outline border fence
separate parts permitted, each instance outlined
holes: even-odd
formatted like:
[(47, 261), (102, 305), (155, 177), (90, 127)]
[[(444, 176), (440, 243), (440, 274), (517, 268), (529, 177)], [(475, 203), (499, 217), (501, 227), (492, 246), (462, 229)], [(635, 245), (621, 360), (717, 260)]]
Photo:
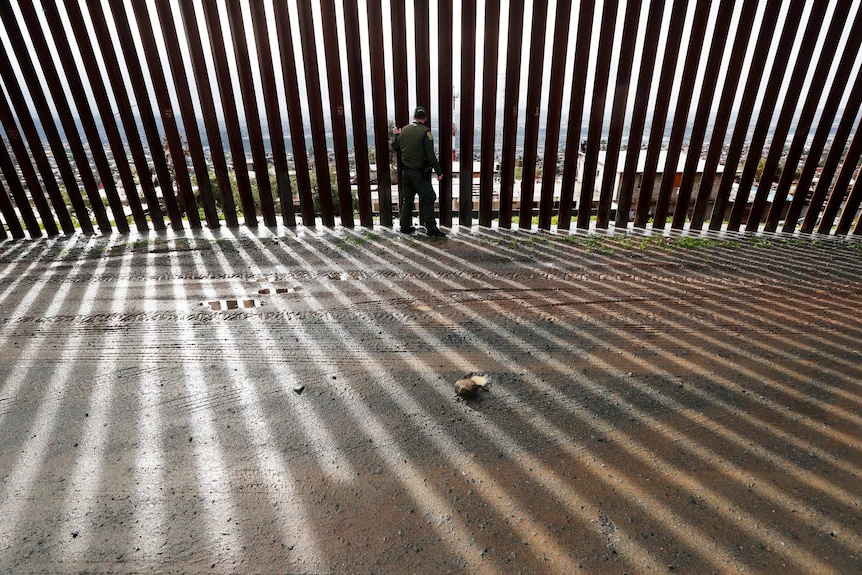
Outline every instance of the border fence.
[(505, 1), (401, 0), (0, 0), (0, 239), (29, 237), (228, 226), (391, 226), (398, 207), (398, 185), (388, 145), (392, 125), (405, 125), (416, 102), (427, 107), (446, 177), (437, 189), (441, 224), (553, 229), (635, 228), (861, 235), (860, 135), (862, 15), (858, 1), (796, 0)]

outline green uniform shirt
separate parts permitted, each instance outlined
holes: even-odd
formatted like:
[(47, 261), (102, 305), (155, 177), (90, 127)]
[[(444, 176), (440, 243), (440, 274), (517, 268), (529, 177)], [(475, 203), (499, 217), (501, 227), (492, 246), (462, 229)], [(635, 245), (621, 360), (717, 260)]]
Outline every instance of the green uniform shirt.
[(429, 128), (421, 122), (415, 122), (402, 129), (393, 142), (392, 148), (401, 151), (402, 164), (405, 168), (421, 170), (431, 167), (438, 176), (442, 175), (442, 168), (434, 152), (433, 137)]

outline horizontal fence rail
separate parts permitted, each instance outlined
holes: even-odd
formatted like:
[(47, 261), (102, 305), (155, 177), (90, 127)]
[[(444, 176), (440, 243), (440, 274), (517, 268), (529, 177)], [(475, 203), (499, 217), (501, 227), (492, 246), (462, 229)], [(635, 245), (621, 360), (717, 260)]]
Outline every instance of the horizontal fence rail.
[(409, 124), (414, 106), (425, 106), (446, 177), (436, 187), (441, 224), (551, 229), (635, 228), (861, 235), (860, 136), (862, 16), (858, 0), (654, 0), (641, 2), (537, 0), (440, 1), (370, 0), (0, 0), (0, 239), (206, 227), (391, 226), (400, 207), (397, 157), (388, 149), (393, 127)]

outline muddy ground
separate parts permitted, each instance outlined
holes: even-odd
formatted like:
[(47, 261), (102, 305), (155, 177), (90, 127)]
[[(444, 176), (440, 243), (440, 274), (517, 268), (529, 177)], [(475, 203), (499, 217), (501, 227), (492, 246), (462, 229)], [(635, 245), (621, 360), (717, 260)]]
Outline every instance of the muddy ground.
[[(401, 236), (388, 230), (269, 232), (214, 237), (207, 234), (64, 238), (0, 243), (0, 573), (862, 573), (862, 244), (823, 238), (552, 235), (474, 229), (455, 233), (445, 240)], [(457, 398), (454, 382), (469, 374), (482, 374), (487, 382), (474, 399)]]

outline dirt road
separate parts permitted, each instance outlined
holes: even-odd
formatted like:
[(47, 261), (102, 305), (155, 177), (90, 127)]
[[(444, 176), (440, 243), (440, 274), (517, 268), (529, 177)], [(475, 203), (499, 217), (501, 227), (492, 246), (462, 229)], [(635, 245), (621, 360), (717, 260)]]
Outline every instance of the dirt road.
[[(456, 233), (442, 241), (378, 231), (344, 231), (231, 237), (71, 238), (0, 244), (0, 573), (862, 573), (862, 243), (819, 239), (562, 236), (481, 230)], [(457, 398), (455, 382), (473, 373), (485, 377), (476, 399)]]

